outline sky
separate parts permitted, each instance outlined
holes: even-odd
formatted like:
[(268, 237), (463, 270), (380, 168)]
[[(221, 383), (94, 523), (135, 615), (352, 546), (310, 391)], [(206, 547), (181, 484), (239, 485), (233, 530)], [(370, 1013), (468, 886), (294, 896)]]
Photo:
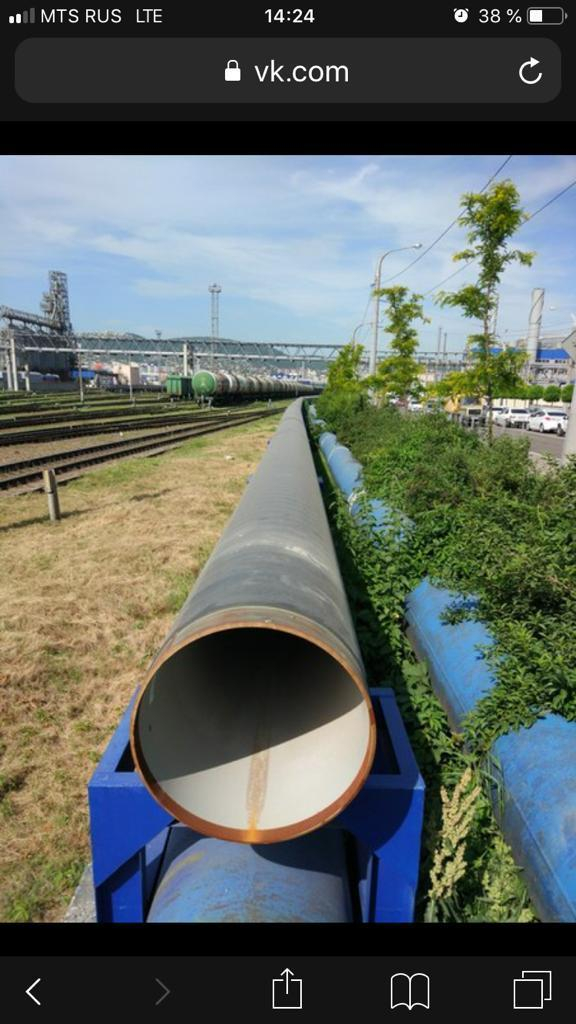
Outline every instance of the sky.
[[(37, 312), (50, 268), (68, 273), (72, 323), (77, 331), (128, 331), (150, 337), (159, 329), (165, 336), (210, 335), (210, 283), (220, 283), (220, 336), (242, 340), (347, 343), (357, 325), (372, 318), (369, 300), (379, 255), (420, 242), (427, 247), (458, 215), (462, 193), (480, 190), (505, 160), (504, 156), (0, 156), (0, 304)], [(502, 278), (498, 327), (504, 341), (524, 335), (534, 286), (547, 289), (543, 328), (569, 333), (576, 310), (576, 186), (519, 229), (514, 246), (537, 252), (532, 268), (512, 265)], [(456, 226), (410, 270), (403, 270), (420, 253), (411, 251), (389, 254), (382, 264), (382, 284), (401, 284), (420, 294), (431, 291), (459, 266), (451, 257), (466, 244), (464, 229)], [(518, 188), (524, 210), (534, 212), (576, 178), (575, 156), (513, 156), (498, 178), (511, 178)], [(474, 326), (455, 310), (437, 306), (430, 295), (424, 302), (429, 322), (420, 330), (420, 349), (436, 351), (439, 327), (447, 332), (447, 350), (461, 350)], [(472, 266), (444, 285), (447, 290), (475, 281)], [(370, 345), (371, 328), (367, 325), (357, 331), (357, 339)]]

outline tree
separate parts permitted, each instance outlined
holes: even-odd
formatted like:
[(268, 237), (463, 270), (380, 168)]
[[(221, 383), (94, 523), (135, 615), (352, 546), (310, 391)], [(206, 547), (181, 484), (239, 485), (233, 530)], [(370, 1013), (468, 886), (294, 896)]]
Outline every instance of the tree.
[(392, 336), (390, 347), (394, 354), (381, 361), (377, 366), (376, 373), (367, 379), (366, 384), (375, 391), (383, 395), (394, 395), (402, 399), (409, 397), (417, 397), (423, 389), (419, 379), (420, 366), (413, 356), (418, 346), (418, 335), (413, 323), (417, 320), (429, 323), (429, 319), (424, 315), (421, 301), (423, 297), (417, 294), (409, 295), (409, 289), (402, 286), (394, 286), (379, 290), (378, 294), (386, 299), (388, 323), (384, 331)]
[(446, 375), (441, 379), (432, 383), (428, 387), (428, 394), (439, 398), (456, 400), (468, 394), (469, 383), (464, 372), (455, 371)]
[(561, 390), (559, 386), (551, 384), (547, 386), (544, 390), (543, 397), (546, 402), (559, 402), (561, 398)]
[(360, 379), (360, 369), (363, 351), (363, 346), (354, 344), (351, 342), (341, 348), (336, 358), (329, 367), (325, 392), (335, 391), (359, 394), (365, 386)]
[[(492, 397), (526, 397), (526, 388), (519, 373), (526, 359), (526, 353), (509, 350), (505, 350), (499, 354), (491, 356), (490, 367), (490, 382), (492, 389)], [(433, 386), (434, 393), (441, 397), (457, 398), (462, 397), (470, 397), (480, 399), (486, 394), (486, 367), (481, 361), (475, 361), (467, 370), (451, 373)]]
[(573, 395), (574, 389), (574, 385), (564, 385), (561, 390), (561, 401), (565, 403), (571, 403)]
[(519, 195), (514, 183), (508, 180), (496, 183), (482, 193), (465, 193), (460, 201), (464, 211), (458, 220), (458, 225), (469, 228), (467, 238), (469, 247), (453, 255), (455, 261), (479, 261), (479, 272), (476, 284), (468, 285), (453, 293), (439, 293), (438, 300), (442, 306), (460, 307), (467, 318), (482, 321), (482, 332), (469, 337), (468, 346), (473, 367), (465, 375), (470, 374), (477, 394), (486, 395), (488, 408), (488, 440), (492, 442), (492, 409), (494, 396), (523, 384), (520, 371), (527, 358), (525, 354), (508, 350), (498, 352), (495, 348), (493, 321), (498, 298), (497, 290), (503, 273), (508, 264), (516, 262), (526, 266), (531, 266), (535, 254), (508, 247), (508, 241), (529, 217), (519, 206)]
[(544, 388), (540, 385), (530, 385), (527, 390), (527, 398), (532, 401), (538, 400), (542, 398), (544, 393)]

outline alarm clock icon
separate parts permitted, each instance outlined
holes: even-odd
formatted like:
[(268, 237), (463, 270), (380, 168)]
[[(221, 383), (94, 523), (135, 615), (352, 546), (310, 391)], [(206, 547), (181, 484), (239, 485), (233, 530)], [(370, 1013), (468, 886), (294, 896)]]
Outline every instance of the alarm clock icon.
[(469, 9), (465, 9), (459, 8), (461, 9), (454, 9), (454, 17), (457, 22), (463, 23), (467, 21), (469, 14)]

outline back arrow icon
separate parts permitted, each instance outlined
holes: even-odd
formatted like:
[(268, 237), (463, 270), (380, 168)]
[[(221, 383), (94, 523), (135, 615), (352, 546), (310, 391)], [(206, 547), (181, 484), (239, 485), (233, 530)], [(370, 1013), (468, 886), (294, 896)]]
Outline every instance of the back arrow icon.
[(160, 1005), (163, 1001), (170, 993), (170, 991), (164, 984), (160, 979), (156, 978), (155, 980), (164, 991), (160, 998), (159, 998), (155, 1004), (156, 1006)]
[(41, 1005), (40, 1001), (32, 993), (32, 991), (41, 980), (42, 979), (38, 978), (29, 987), (26, 991), (26, 993), (37, 1005)]
[(532, 57), (530, 59), (522, 64), (519, 69), (519, 75), (521, 79), (525, 84), (532, 85), (537, 84), (542, 78), (542, 72), (539, 72), (535, 78), (530, 78), (525, 76), (525, 69), (534, 67), (541, 62), (537, 59)]

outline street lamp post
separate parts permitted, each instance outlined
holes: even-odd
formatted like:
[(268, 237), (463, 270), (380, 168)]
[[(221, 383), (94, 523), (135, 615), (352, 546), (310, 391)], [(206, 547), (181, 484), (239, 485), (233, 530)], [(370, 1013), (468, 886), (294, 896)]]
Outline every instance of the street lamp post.
[(81, 403), (85, 402), (84, 401), (84, 392), (83, 377), (82, 358), (81, 351), (78, 341), (77, 343), (77, 356), (78, 368), (79, 390), (79, 395)]
[(356, 337), (357, 333), (362, 327), (367, 326), (371, 326), (371, 322), (363, 321), (355, 327), (352, 336), (352, 348), (356, 348)]
[(381, 285), (381, 270), (383, 261), (388, 255), (398, 252), (421, 248), (423, 243), (415, 243), (417, 244), (385, 252), (380, 258), (377, 265), (375, 284), (375, 305), (373, 326), (374, 330), (373, 337), (373, 343), (369, 371), (372, 375), (376, 372), (379, 322), (379, 309), (380, 299), (379, 292)]

